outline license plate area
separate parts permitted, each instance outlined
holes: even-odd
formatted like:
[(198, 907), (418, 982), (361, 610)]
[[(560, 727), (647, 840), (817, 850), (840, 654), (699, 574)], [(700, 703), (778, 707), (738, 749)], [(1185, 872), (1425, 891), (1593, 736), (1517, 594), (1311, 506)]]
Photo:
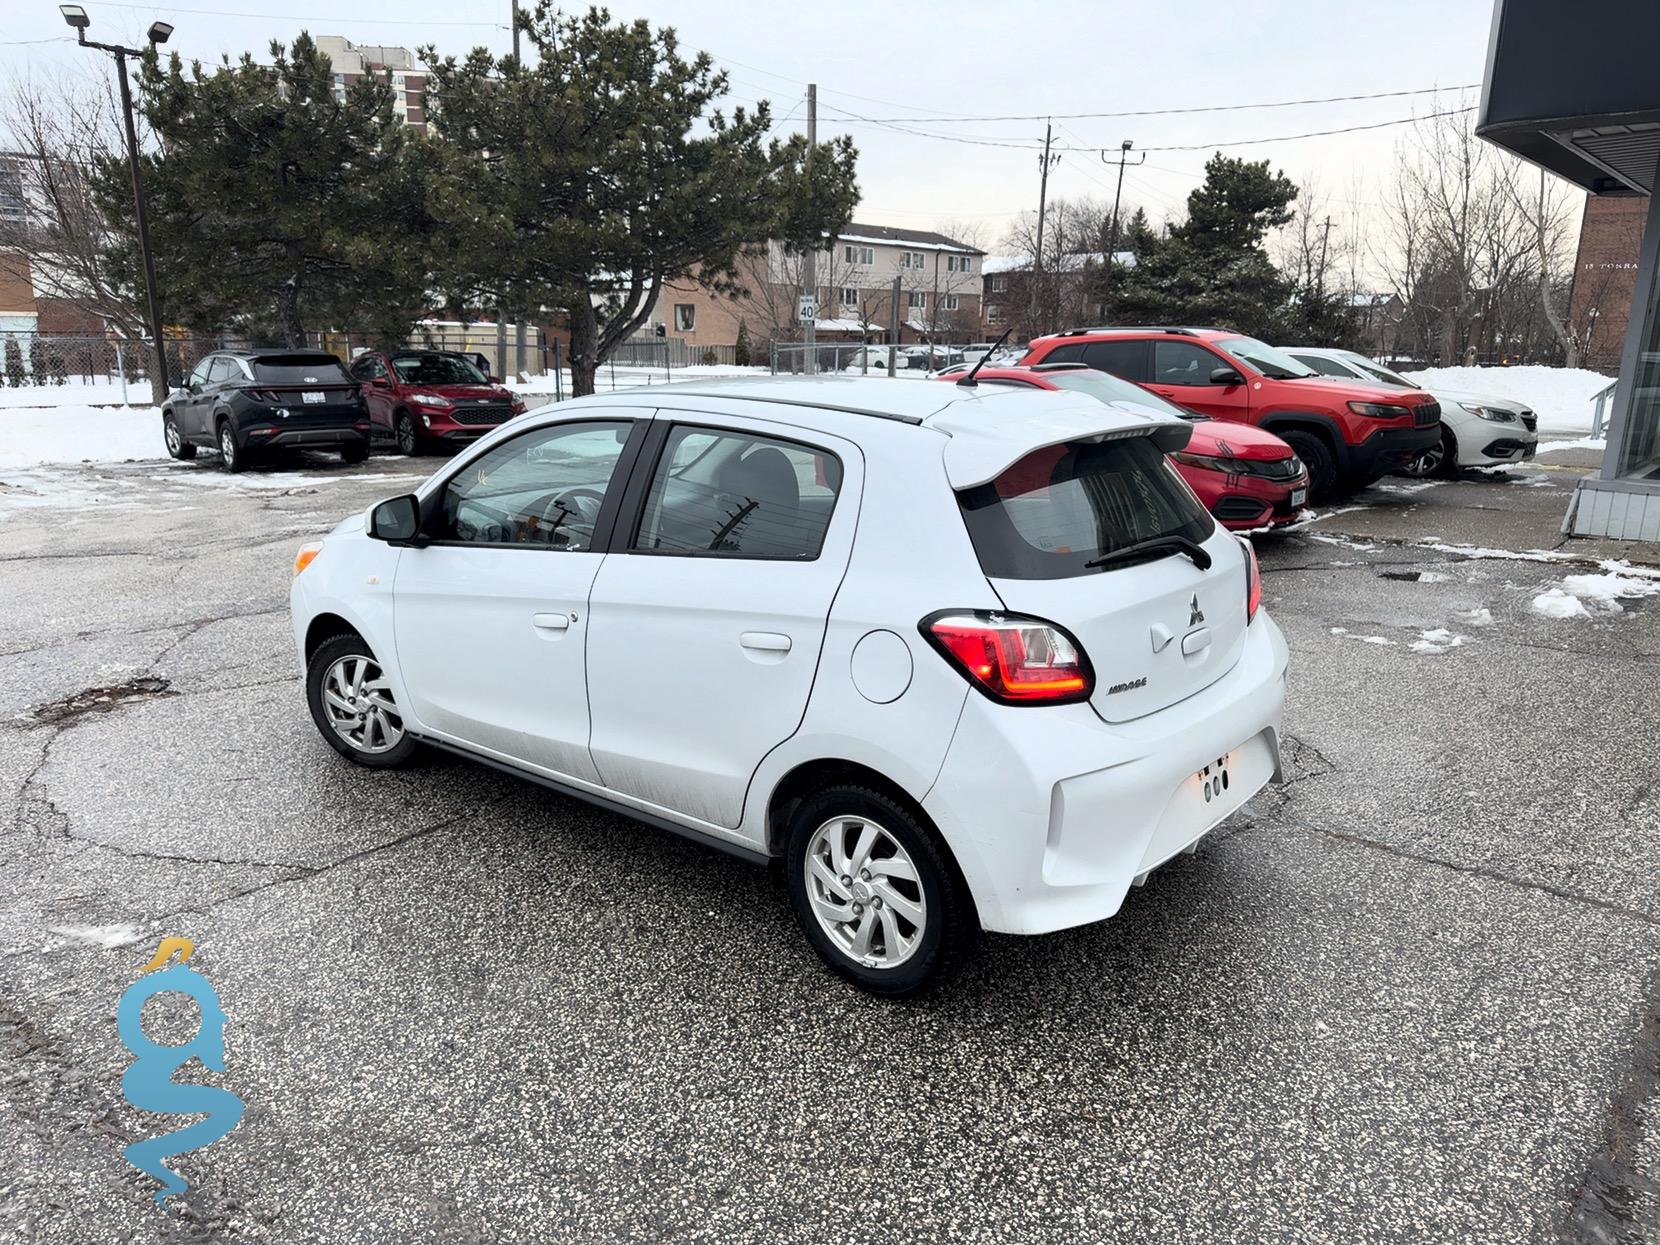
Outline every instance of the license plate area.
[(314, 405), (326, 403), (327, 395), (322, 391), (302, 391), (302, 402), (305, 404)]
[(1293, 507), (1301, 507), (1306, 503), (1307, 495), (1307, 488), (1301, 488), (1293, 489), (1290, 494), (1290, 505)]

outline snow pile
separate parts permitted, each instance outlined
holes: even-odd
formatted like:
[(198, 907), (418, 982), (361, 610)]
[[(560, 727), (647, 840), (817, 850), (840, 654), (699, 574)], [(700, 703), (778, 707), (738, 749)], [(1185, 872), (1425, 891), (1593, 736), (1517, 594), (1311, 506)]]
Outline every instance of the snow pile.
[(0, 408), (84, 406), (88, 405), (117, 406), (132, 404), (149, 405), (152, 396), (148, 380), (129, 382), (125, 387), (119, 382), (96, 381), (87, 384), (73, 378), (63, 385), (30, 385), (0, 388)]
[(46, 464), (160, 459), (166, 457), (157, 408), (98, 408), (84, 405), (33, 409), (0, 409), (0, 473)]
[(1604, 560), (1599, 573), (1566, 576), (1562, 582), (1533, 598), (1532, 607), (1536, 613), (1555, 619), (1589, 618), (1594, 614), (1612, 614), (1624, 611), (1620, 601), (1639, 599), (1660, 594), (1660, 572), (1634, 568), (1624, 561)]
[(1592, 397), (1611, 382), (1608, 376), (1590, 370), (1528, 365), (1511, 367), (1445, 367), (1403, 372), (1407, 377), (1429, 391), (1450, 390), (1522, 401), (1539, 415), (1539, 433), (1583, 436), (1590, 431), (1593, 411)]
[(1445, 627), (1420, 631), (1420, 638), (1412, 642), (1409, 647), (1412, 652), (1427, 654), (1439, 654), (1467, 643), (1468, 637), (1455, 634)]
[(1455, 616), (1466, 625), (1477, 627), (1492, 626), (1494, 621), (1490, 609), (1486, 607), (1479, 607), (1461, 613)]

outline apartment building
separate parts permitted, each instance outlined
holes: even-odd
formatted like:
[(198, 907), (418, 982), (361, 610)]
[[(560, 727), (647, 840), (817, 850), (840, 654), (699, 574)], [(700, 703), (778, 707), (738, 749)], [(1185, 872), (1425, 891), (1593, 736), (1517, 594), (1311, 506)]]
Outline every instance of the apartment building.
[(408, 48), (379, 45), (359, 45), (341, 36), (323, 35), (315, 38), (319, 50), (329, 57), (333, 69), (336, 97), (343, 100), (348, 86), (367, 75), (379, 76), (391, 86), (394, 96), (394, 110), (400, 121), (422, 132), (427, 128), (426, 105), (427, 75), (418, 65), (413, 53)]
[[(814, 333), (823, 341), (889, 341), (897, 322), (900, 342), (972, 341), (979, 332), (983, 251), (935, 232), (853, 223), (817, 254), (818, 315)], [(798, 299), (803, 287), (804, 256), (788, 254), (780, 243), (774, 242), (739, 263), (740, 279), (750, 292), (738, 300), (717, 294), (692, 281), (666, 284), (652, 315), (653, 327), (661, 324), (667, 337), (684, 339), (690, 348), (733, 345), (742, 325), (755, 349), (763, 351), (770, 340), (799, 340)], [(896, 278), (901, 302), (897, 317), (892, 302)]]

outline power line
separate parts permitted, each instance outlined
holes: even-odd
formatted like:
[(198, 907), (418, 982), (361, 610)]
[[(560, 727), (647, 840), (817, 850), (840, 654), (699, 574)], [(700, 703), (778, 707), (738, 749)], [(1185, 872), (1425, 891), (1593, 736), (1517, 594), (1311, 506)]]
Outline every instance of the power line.
[(286, 21), (312, 21), (368, 25), (444, 26), (485, 27), (505, 30), (509, 27), (499, 22), (444, 19), (431, 20), (364, 18), (350, 18), (337, 13), (326, 15), (278, 14), (181, 7), (168, 4), (144, 4), (124, 3), (117, 0), (83, 0), (87, 5), (155, 13), (177, 13), (217, 17), (231, 17)]
[[(1084, 113), (1052, 114), (1054, 121), (1167, 116), (1279, 108), (1404, 97), (1474, 89), (1481, 84), (1464, 84), (1450, 87), (1433, 87), (1317, 98), (1234, 104)], [(926, 116), (870, 117), (864, 119), (874, 123), (897, 122), (923, 123), (1003, 122), (1048, 120), (1051, 114), (957, 114)]]

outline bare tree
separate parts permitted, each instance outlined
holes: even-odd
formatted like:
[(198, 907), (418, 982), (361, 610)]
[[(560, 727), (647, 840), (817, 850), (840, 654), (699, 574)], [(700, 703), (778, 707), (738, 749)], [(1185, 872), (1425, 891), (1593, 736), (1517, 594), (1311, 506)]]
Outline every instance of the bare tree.
[(27, 79), (14, 82), (0, 99), (0, 127), (5, 133), (4, 145), (19, 174), (25, 210), (11, 217), (0, 216), (0, 275), (30, 283), (40, 295), (60, 299), (77, 310), (101, 318), (127, 337), (147, 336), (141, 292), (121, 287), (108, 262), (112, 230), (95, 203), (88, 175), (101, 160), (125, 158), (112, 100), (62, 79), (52, 82)]
[(1564, 275), (1571, 272), (1570, 246), (1575, 212), (1583, 203), (1582, 195), (1569, 191), (1560, 181), (1549, 178), (1541, 166), (1536, 197), (1525, 196), (1518, 177), (1509, 179), (1506, 184), (1535, 247), (1538, 295), (1544, 317), (1563, 352), (1566, 367), (1577, 368), (1589, 347), (1588, 335), (1595, 330), (1595, 316), (1582, 316), (1582, 323), (1573, 323), (1557, 302), (1558, 293), (1565, 284), (1571, 289), (1571, 279), (1564, 281)]

